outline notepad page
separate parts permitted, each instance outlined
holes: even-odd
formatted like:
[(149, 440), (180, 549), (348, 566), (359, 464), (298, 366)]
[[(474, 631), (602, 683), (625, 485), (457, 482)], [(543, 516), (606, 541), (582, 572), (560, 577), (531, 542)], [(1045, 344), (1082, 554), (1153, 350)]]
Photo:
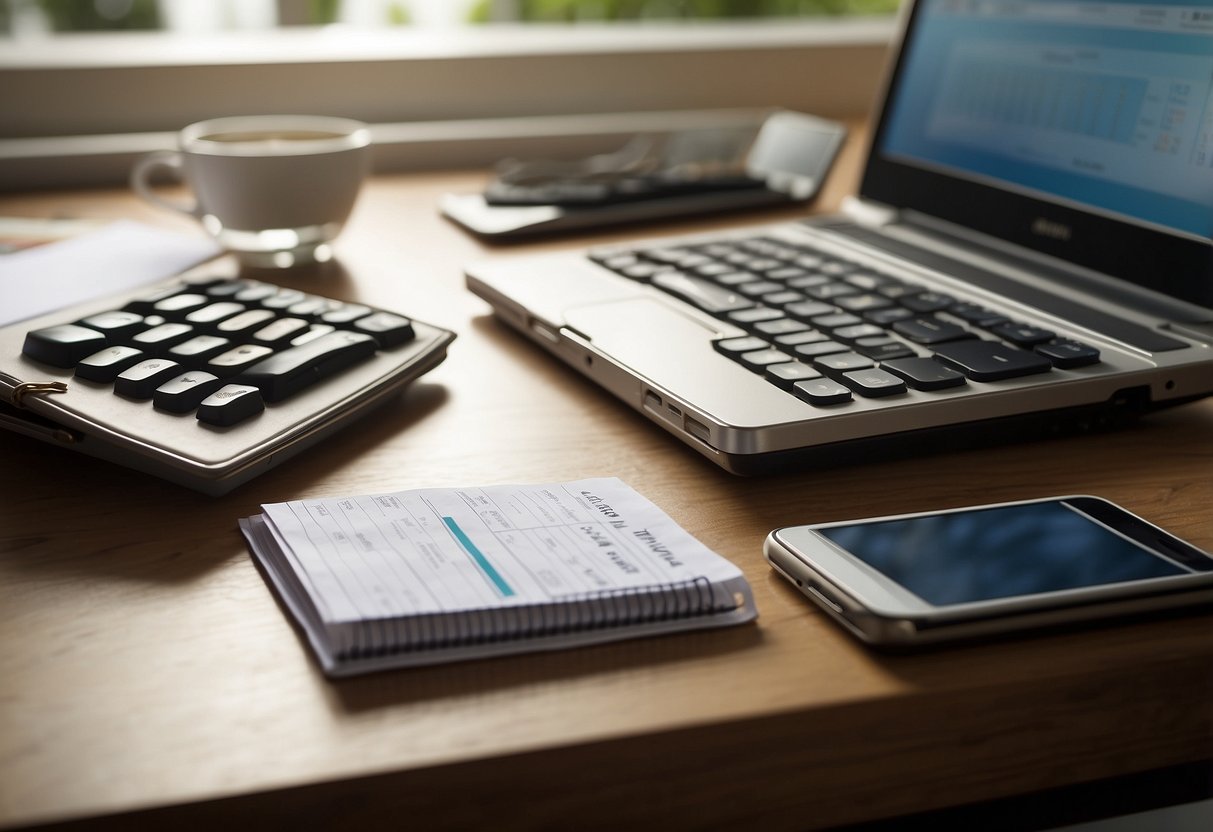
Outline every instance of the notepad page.
[(271, 504), (263, 507), (266, 521), (326, 624), (550, 602), (606, 591), (679, 584), (701, 577), (717, 585), (742, 576), (738, 569), (693, 538), (656, 506), (614, 477), (559, 484), (418, 490), (385, 494)]

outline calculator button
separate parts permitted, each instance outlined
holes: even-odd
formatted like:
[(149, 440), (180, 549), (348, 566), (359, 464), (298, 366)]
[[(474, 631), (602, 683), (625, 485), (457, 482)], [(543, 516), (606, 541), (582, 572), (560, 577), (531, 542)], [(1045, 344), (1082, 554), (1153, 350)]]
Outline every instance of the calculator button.
[(153, 311), (170, 319), (181, 317), (211, 302), (209, 297), (200, 294), (186, 293), (173, 295), (154, 304)]
[(232, 342), (228, 339), (211, 335), (200, 335), (172, 347), (167, 354), (174, 359), (196, 364), (230, 347)]
[(186, 324), (177, 322), (165, 323), (137, 334), (130, 339), (130, 344), (152, 351), (165, 350), (183, 341), (187, 340), (195, 334), (194, 328)]
[(199, 371), (192, 371), (177, 376), (165, 382), (154, 391), (153, 404), (156, 408), (177, 413), (184, 413), (196, 409), (201, 402), (223, 385), (223, 381), (215, 375)]
[(243, 312), (220, 322), (216, 328), (218, 332), (234, 335), (248, 335), (260, 328), (268, 322), (274, 319), (276, 315), (272, 310), (256, 309)]
[(350, 303), (346, 303), (333, 308), (321, 315), (321, 321), (330, 324), (346, 324), (370, 314), (372, 310), (365, 305)]
[(307, 329), (310, 323), (300, 318), (282, 318), (276, 320), (254, 333), (253, 340), (259, 344), (272, 347), (284, 345)]
[(374, 354), (377, 344), (373, 337), (364, 333), (337, 331), (303, 345), (284, 350), (249, 368), (238, 377), (239, 382), (258, 387), (266, 401), (276, 402), (286, 398), (310, 385)]
[(73, 368), (80, 360), (93, 354), (107, 345), (107, 339), (105, 335), (95, 330), (72, 324), (67, 324), (32, 331), (27, 333), (22, 350), (23, 354), (31, 359), (62, 368)]
[(148, 399), (152, 397), (156, 389), (167, 380), (178, 374), (184, 369), (177, 362), (162, 358), (153, 358), (136, 363), (119, 374), (114, 380), (114, 392), (134, 399)]
[(387, 312), (377, 312), (371, 315), (360, 318), (353, 323), (353, 329), (362, 332), (369, 334), (383, 347), (390, 348), (406, 342), (412, 340), (415, 334), (410, 319)]
[(90, 316), (80, 321), (80, 325), (102, 332), (112, 341), (120, 340), (141, 330), (146, 328), (145, 319), (140, 314), (124, 311), (111, 311)]
[(140, 350), (127, 346), (113, 346), (102, 350), (81, 360), (76, 366), (75, 373), (77, 377), (97, 382), (112, 383), (117, 375), (141, 359), (146, 358), (146, 354)]
[(273, 354), (273, 350), (265, 346), (245, 344), (232, 349), (212, 358), (206, 365), (206, 370), (222, 377), (230, 376), (256, 364)]
[(205, 326), (210, 326), (245, 311), (246, 307), (242, 304), (224, 301), (209, 304), (195, 310), (186, 316), (185, 321), (191, 324)]
[(260, 391), (254, 386), (234, 384), (227, 384), (210, 395), (200, 403), (196, 412), (196, 417), (200, 422), (223, 427), (232, 425), (264, 411), (265, 407)]

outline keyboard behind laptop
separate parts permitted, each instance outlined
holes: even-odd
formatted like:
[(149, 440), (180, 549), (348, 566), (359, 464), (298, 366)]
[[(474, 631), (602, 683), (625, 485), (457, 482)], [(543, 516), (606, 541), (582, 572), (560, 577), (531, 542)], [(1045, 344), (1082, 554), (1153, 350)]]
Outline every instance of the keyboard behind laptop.
[(453, 334), (395, 312), (331, 299), (261, 281), (205, 274), (172, 281), (142, 292), (108, 298), (0, 330), (0, 391), (10, 404), (0, 404), (0, 424), (38, 438), (137, 468), (212, 494), (223, 493), (299, 451), (365, 412), (441, 361)]
[(930, 391), (1035, 375), (1100, 363), (1099, 349), (988, 308), (825, 252), (814, 247), (760, 236), (696, 245), (592, 252), (592, 260), (627, 278), (649, 284), (747, 331), (750, 335), (714, 340), (715, 349), (814, 406), (829, 407), (852, 401), (855, 396), (871, 399), (897, 396), (909, 390)]

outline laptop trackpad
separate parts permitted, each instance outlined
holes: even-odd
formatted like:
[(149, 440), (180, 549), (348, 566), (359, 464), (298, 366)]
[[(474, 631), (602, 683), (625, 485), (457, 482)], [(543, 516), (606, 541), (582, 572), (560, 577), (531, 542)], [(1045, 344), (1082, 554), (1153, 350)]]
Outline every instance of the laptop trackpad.
[(568, 325), (590, 340), (596, 349), (634, 371), (638, 375), (729, 423), (737, 425), (757, 425), (803, 418), (803, 404), (742, 366), (713, 351), (711, 341), (720, 336), (720, 332), (710, 325), (687, 316), (654, 298), (637, 297), (569, 308), (563, 314)]

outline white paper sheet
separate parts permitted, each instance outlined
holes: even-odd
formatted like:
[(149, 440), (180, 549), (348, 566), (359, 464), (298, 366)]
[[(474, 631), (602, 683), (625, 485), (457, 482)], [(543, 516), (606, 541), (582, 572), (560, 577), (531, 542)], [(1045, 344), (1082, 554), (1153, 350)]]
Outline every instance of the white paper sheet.
[(217, 255), (221, 250), (211, 239), (156, 228), (133, 221), (122, 220), (73, 238), (40, 246), (0, 257), (0, 327), (106, 295), (134, 288), (166, 278)]

